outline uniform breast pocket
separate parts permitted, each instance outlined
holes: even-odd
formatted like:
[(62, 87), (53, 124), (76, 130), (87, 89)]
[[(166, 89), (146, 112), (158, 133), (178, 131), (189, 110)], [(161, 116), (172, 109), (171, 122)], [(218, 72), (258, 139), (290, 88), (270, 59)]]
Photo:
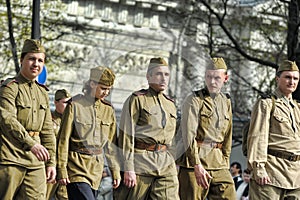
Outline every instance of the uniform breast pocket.
[(39, 114), (38, 118), (40, 119), (44, 119), (45, 118), (46, 110), (48, 109), (48, 105), (44, 104), (40, 104)]
[(17, 117), (18, 119), (21, 123), (22, 124), (26, 123), (27, 120), (31, 110), (32, 106), (29, 104), (24, 103), (26, 102), (16, 102), (17, 110)]
[(227, 129), (228, 126), (230, 121), (230, 115), (227, 113), (225, 113), (223, 120), (224, 121), (220, 123), (223, 124), (223, 128), (226, 129)]
[(138, 121), (138, 125), (144, 125), (151, 124), (156, 121), (158, 121), (158, 117), (159, 111), (158, 113), (158, 108), (154, 107), (150, 108), (152, 109), (148, 108), (143, 108)]
[(273, 117), (273, 121), (270, 123), (273, 124), (269, 127), (271, 128), (270, 132), (275, 133), (282, 135), (288, 135), (294, 132), (292, 131), (291, 130), (291, 126), (289, 118), (288, 118), (281, 114), (274, 113)]
[(101, 121), (100, 125), (101, 129), (101, 133), (104, 135), (109, 135), (109, 133), (112, 122), (106, 121)]
[(75, 127), (79, 137), (84, 138), (86, 138), (86, 135), (90, 133), (93, 129), (93, 123), (92, 119), (83, 117), (77, 117), (74, 121)]
[(203, 127), (208, 127), (210, 124), (211, 119), (213, 114), (212, 111), (208, 110), (202, 110), (200, 114), (201, 124)]

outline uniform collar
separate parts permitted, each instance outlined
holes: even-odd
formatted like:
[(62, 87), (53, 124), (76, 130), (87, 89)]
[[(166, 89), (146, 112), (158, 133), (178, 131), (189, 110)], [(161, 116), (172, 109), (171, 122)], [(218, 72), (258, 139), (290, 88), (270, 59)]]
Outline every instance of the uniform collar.
[(293, 106), (294, 106), (294, 103), (292, 98), (290, 98), (290, 99), (285, 96), (279, 89), (280, 88), (276, 88), (275, 92), (274, 90), (274, 95), (278, 98), (282, 99), (284, 102), (289, 103)]
[(20, 83), (29, 83), (27, 84), (31, 83), (35, 83), (35, 80), (29, 80), (27, 79), (19, 72), (16, 77), (16, 80)]
[(149, 87), (149, 89), (148, 89), (150, 93), (154, 96), (162, 95), (164, 93), (162, 91), (160, 92), (155, 91), (153, 88)]
[(55, 110), (53, 114), (54, 116), (59, 117), (61, 118), (62, 116), (63, 115)]
[(203, 95), (205, 96), (209, 96), (213, 99), (215, 99), (222, 96), (222, 93), (221, 92), (217, 93), (210, 94), (209, 90), (208, 89), (206, 85), (203, 89)]
[(91, 103), (96, 104), (98, 103), (96, 102), (101, 102), (101, 100), (100, 99), (96, 99), (95, 97), (90, 96), (90, 94), (86, 94), (85, 97), (86, 100)]

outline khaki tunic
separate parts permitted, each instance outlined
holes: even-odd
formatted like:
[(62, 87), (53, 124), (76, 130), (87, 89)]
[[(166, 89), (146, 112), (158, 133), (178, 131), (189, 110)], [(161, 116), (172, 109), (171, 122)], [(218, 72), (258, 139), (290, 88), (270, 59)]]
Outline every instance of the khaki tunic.
[[(43, 86), (34, 81), (30, 81), (26, 79), (19, 73), (14, 79), (9, 79), (3, 82), (0, 89), (0, 119), (1, 123), (0, 146), (0, 164), (9, 165), (15, 165), (24, 167), (28, 169), (37, 169), (45, 167), (45, 163), (43, 161), (39, 161), (35, 155), (29, 150), (37, 143), (42, 144), (48, 151), (50, 155), (50, 159), (46, 164), (46, 166), (55, 166), (55, 146), (56, 148), (55, 137), (53, 131), (53, 126), (51, 118), (51, 114), (49, 104), (49, 99), (47, 89)], [(29, 136), (29, 131), (39, 132), (39, 136)]]
[(56, 137), (58, 137), (58, 134), (61, 122), (62, 116), (62, 114), (57, 112), (56, 110), (51, 113), (52, 115), (53, 126), (54, 132)]
[(290, 161), (267, 154), (267, 149), (269, 148), (273, 150), (290, 152), (299, 155), (300, 153), (300, 111), (296, 101), (292, 100), (288, 100), (278, 89), (274, 92), (276, 98), (275, 103), (275, 109), (271, 117), (272, 103), (272, 98), (263, 99), (259, 99), (255, 105), (252, 112), (247, 144), (248, 148), (248, 167), (253, 170), (253, 177), (254, 179), (268, 175), (271, 180), (270, 186), (271, 185), (281, 188), (290, 189), (295, 189), (300, 187), (300, 175), (299, 171), (300, 167), (300, 161)]
[(119, 170), (119, 166), (116, 160), (116, 151), (115, 147), (116, 137), (116, 121), (113, 107), (105, 101), (95, 100), (95, 98), (88, 95), (73, 97), (73, 101), (70, 101), (64, 112), (61, 125), (59, 132), (58, 145), (58, 179), (69, 178), (71, 182), (85, 182), (91, 185), (94, 190), (97, 190), (100, 184), (104, 163), (103, 154), (97, 155), (89, 155), (76, 152), (76, 149), (85, 148), (87, 149), (92, 148), (105, 148), (106, 157), (114, 179), (121, 179)]
[[(208, 89), (203, 89), (195, 93), (191, 94), (186, 98), (182, 107), (181, 129), (182, 139), (183, 140), (185, 153), (177, 161), (177, 165), (187, 168), (192, 168), (197, 164), (201, 164), (207, 170), (229, 169), (230, 156), (232, 141), (232, 113), (230, 100), (222, 93), (216, 95), (214, 99), (209, 95)], [(208, 145), (203, 145), (198, 147), (197, 141), (212, 142), (218, 142), (223, 144), (222, 149), (217, 148), (213, 148)]]
[[(64, 199), (68, 199), (67, 190), (66, 186), (58, 183), (52, 184), (48, 183), (47, 186), (46, 199), (56, 199), (60, 200)], [(62, 114), (57, 112), (55, 109), (52, 113), (51, 111), (53, 126), (53, 127), (56, 139), (57, 137), (58, 139), (58, 134), (62, 117)]]
[[(176, 127), (176, 109), (174, 103), (162, 93), (157, 94), (151, 87), (150, 89), (137, 92), (130, 96), (126, 101), (123, 107), (121, 118), (120, 127), (119, 143), (123, 157), (124, 171), (135, 171), (136, 174), (141, 175), (164, 176), (176, 175), (177, 173), (174, 158), (169, 150), (163, 151), (150, 151), (134, 148), (135, 143), (138, 142), (149, 144), (162, 144), (170, 146), (172, 145)], [(163, 113), (164, 110), (166, 122), (165, 126), (163, 128)]]

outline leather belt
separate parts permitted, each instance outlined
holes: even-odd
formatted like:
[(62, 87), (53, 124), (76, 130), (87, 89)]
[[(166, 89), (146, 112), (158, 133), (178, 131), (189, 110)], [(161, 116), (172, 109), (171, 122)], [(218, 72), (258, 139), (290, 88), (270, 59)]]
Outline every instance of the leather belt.
[(268, 154), (272, 155), (276, 157), (277, 157), (291, 161), (299, 161), (300, 159), (300, 155), (299, 155), (292, 153), (283, 151), (268, 149)]
[(223, 145), (223, 144), (222, 142), (208, 141), (203, 141), (197, 140), (197, 144), (199, 148), (200, 147), (204, 145), (204, 146), (208, 146), (212, 148), (217, 148), (221, 149)]
[(102, 153), (102, 149), (100, 148), (80, 148), (76, 149), (73, 149), (71, 150), (82, 154), (93, 155), (98, 155)]
[(31, 137), (35, 136), (39, 136), (39, 132), (31, 131), (28, 132)]
[(141, 142), (139, 142), (135, 141), (135, 148), (149, 151), (166, 151), (168, 149), (167, 145), (163, 144), (149, 144)]

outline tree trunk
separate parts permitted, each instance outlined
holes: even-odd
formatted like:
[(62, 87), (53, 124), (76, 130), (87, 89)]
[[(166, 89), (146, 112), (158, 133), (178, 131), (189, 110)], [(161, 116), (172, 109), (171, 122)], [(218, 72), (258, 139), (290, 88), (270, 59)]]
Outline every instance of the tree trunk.
[[(288, 59), (297, 63), (298, 67), (300, 67), (300, 46), (298, 41), (299, 27), (299, 10), (300, 0), (291, 0), (289, 3), (289, 8), (288, 6), (289, 11), (288, 20), (288, 26), (287, 41)], [(298, 83), (298, 86), (296, 90), (293, 94), (293, 98), (297, 100), (300, 100), (300, 87)]]
[(12, 49), (13, 60), (15, 65), (15, 71), (17, 74), (20, 70), (19, 64), (18, 60), (17, 49), (13, 33), (13, 31), (12, 16), (10, 0), (6, 0), (7, 12), (8, 22), (9, 36)]

